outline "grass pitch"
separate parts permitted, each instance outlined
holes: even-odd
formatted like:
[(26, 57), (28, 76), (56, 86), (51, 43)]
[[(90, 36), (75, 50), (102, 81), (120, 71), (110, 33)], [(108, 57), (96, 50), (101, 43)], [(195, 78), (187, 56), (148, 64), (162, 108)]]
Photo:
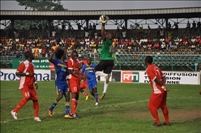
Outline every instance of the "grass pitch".
[[(151, 92), (150, 84), (139, 84), (117, 83), (110, 83), (109, 86), (106, 97), (100, 101), (98, 106), (94, 106), (94, 100), (91, 96), (86, 102), (84, 95), (80, 94), (80, 97), (77, 110), (78, 115), (82, 118), (75, 120), (64, 119), (65, 105), (64, 99), (63, 98), (55, 108), (53, 117), (48, 117), (47, 111), (49, 107), (56, 98), (56, 94), (53, 81), (43, 82), (38, 82), (39, 88), (37, 91), (39, 99), (40, 109), (39, 114), (42, 122), (37, 122), (33, 120), (33, 114), (32, 101), (29, 101), (18, 113), (18, 120), (14, 120), (11, 115), (10, 112), (17, 104), (22, 97), (21, 93), (18, 89), (18, 81), (1, 81), (1, 133), (65, 133), (69, 132), (74, 133), (201, 133), (201, 97), (198, 93), (201, 88), (197, 85), (168, 85), (169, 90), (168, 95), (168, 104), (170, 120), (172, 126), (168, 127), (164, 126), (160, 127), (152, 127), (153, 120), (147, 107), (148, 100)], [(98, 84), (98, 91), (100, 95), (102, 92), (103, 84), (102, 82)], [(161, 122), (163, 122), (163, 117), (160, 109), (159, 114)]]

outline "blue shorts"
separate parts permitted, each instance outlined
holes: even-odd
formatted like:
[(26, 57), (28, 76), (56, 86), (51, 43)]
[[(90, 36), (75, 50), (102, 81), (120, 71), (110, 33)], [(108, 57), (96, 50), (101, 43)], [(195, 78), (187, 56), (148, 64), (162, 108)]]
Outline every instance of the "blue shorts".
[(55, 87), (56, 87), (57, 94), (60, 93), (64, 93), (70, 91), (68, 90), (68, 86), (67, 82), (65, 83), (55, 83)]
[(87, 79), (87, 82), (88, 88), (91, 92), (92, 89), (97, 88), (97, 81), (95, 80), (88, 81)]

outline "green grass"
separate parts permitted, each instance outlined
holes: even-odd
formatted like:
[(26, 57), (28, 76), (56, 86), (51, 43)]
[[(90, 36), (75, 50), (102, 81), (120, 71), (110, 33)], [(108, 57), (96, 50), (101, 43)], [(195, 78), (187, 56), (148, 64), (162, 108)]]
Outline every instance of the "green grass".
[[(47, 115), (47, 110), (56, 97), (56, 94), (54, 88), (54, 82), (39, 82), (39, 90), (37, 91), (39, 99), (40, 109), (39, 115), (40, 115), (42, 122), (37, 122), (33, 120), (33, 112), (32, 103), (30, 100), (18, 113), (18, 120), (14, 120), (9, 112), (17, 105), (22, 96), (21, 93), (18, 89), (18, 81), (1, 81), (1, 132), (4, 133), (68, 133), (66, 132), (75, 133), (201, 133), (201, 97), (198, 93), (201, 86), (191, 85), (168, 85), (169, 90), (168, 95), (168, 103), (170, 118), (172, 125), (171, 127), (152, 127), (153, 121), (148, 109), (147, 106), (148, 101), (151, 91), (149, 84), (136, 84), (114, 83), (110, 83), (106, 97), (100, 101), (98, 106), (94, 105), (93, 97), (86, 101), (85, 98), (81, 93), (80, 97), (77, 112), (81, 119), (77, 120), (72, 120), (64, 119), (65, 105), (64, 99), (61, 100), (54, 110), (54, 114), (52, 118)], [(103, 83), (99, 83), (98, 89), (100, 95), (103, 87)], [(163, 117), (160, 109), (159, 114), (161, 122), (163, 122)]]

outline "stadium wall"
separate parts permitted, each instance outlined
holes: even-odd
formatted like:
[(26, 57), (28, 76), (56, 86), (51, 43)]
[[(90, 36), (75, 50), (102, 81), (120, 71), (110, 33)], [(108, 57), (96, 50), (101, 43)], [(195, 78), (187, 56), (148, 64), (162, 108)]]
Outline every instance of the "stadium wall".
[[(199, 85), (200, 83), (200, 73), (198, 72), (186, 72), (164, 71), (167, 81), (165, 82), (168, 84), (184, 84)], [(110, 81), (114, 82), (133, 83), (149, 83), (148, 77), (145, 71), (126, 71), (114, 70), (110, 79)], [(55, 80), (56, 76), (55, 71), (49, 70), (36, 69), (35, 72), (36, 73), (35, 77), (37, 81), (46, 81)], [(19, 77), (15, 75), (16, 69), (1, 69), (0, 71), (0, 75), (1, 81), (8, 81), (19, 80)], [(104, 77), (100, 77), (98, 81), (104, 81)]]

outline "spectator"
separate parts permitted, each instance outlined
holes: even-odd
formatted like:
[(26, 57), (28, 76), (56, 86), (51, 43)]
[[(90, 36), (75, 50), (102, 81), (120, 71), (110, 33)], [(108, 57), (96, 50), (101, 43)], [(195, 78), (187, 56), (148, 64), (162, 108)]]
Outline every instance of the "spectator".
[(47, 48), (44, 44), (41, 52), (41, 56), (43, 57), (47, 57), (47, 52), (48, 54)]
[(88, 38), (89, 37), (89, 33), (88, 30), (85, 30), (85, 38)]
[(160, 45), (158, 41), (156, 43), (155, 41), (154, 47), (156, 51), (159, 51), (160, 47)]
[(65, 31), (66, 26), (65, 25), (63, 22), (62, 27), (62, 32)]
[(160, 32), (160, 38), (164, 38), (164, 29), (161, 29)]
[(185, 29), (185, 33), (189, 33), (190, 31), (190, 24), (188, 20), (187, 25)]
[(162, 40), (161, 46), (161, 50), (164, 51), (165, 51), (166, 47), (164, 40), (163, 42)]
[(152, 44), (150, 43), (148, 43), (147, 48), (148, 51), (151, 51), (152, 49)]
[(97, 24), (93, 23), (93, 28), (94, 32), (96, 29), (96, 25)]
[(125, 40), (126, 36), (126, 31), (122, 29), (122, 36)]
[(196, 25), (195, 21), (193, 21), (192, 26), (192, 32), (195, 33), (196, 31)]
[(39, 48), (37, 46), (34, 51), (34, 55), (35, 57), (39, 57), (40, 52), (39, 54)]
[(22, 58), (22, 54), (18, 51), (16, 51), (16, 58)]
[(92, 27), (92, 25), (91, 22), (88, 28), (90, 30), (94, 29)]
[(82, 27), (80, 23), (77, 24), (78, 28), (78, 31), (81, 31), (81, 27)]

